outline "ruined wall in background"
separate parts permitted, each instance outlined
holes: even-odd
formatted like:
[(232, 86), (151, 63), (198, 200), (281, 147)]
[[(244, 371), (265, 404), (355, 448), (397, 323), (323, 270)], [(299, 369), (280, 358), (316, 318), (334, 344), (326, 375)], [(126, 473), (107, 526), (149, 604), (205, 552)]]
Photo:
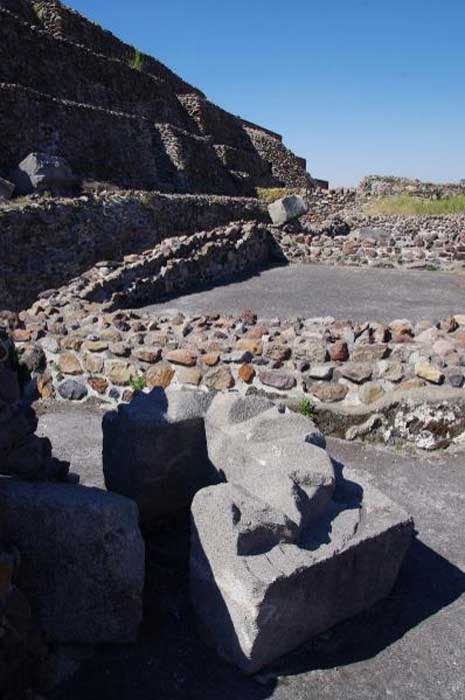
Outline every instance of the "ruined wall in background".
[(404, 178), (392, 176), (381, 176), (376, 175), (364, 177), (361, 181), (357, 191), (360, 196), (394, 196), (407, 194), (413, 196), (428, 199), (439, 199), (459, 195), (465, 195), (465, 182), (455, 183), (429, 183), (414, 179)]

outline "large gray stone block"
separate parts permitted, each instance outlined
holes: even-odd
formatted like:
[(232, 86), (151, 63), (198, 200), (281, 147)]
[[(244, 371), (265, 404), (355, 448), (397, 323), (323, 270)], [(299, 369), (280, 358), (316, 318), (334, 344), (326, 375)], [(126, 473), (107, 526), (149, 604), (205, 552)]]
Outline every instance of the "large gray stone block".
[(278, 226), (282, 226), (288, 222), (303, 215), (308, 212), (308, 207), (304, 199), (298, 195), (289, 195), (274, 202), (269, 205), (268, 210), (270, 216), (273, 223)]
[(327, 453), (317, 448), (325, 446), (325, 438), (311, 420), (301, 415), (288, 411), (283, 412), (269, 400), (257, 397), (239, 397), (233, 394), (217, 394), (206, 414), (205, 421), (209, 457), (222, 479), (230, 482), (244, 479), (249, 469), (258, 466), (271, 468), (277, 465), (287, 464), (286, 453), (293, 449), (293, 467), (302, 466), (310, 462), (318, 461), (321, 471), (332, 475), (332, 468)]
[(413, 525), (409, 516), (356, 473), (347, 472), (345, 480), (339, 482), (333, 497), (319, 517), (299, 531), (292, 527), (284, 514), (273, 518), (273, 508), (266, 509), (266, 492), (261, 503), (255, 495), (248, 494), (244, 485), (226, 484), (205, 489), (197, 494), (192, 505), (191, 596), (204, 637), (222, 656), (248, 673), (253, 673), (312, 637), (371, 606), (390, 592), (412, 537)]
[(73, 175), (71, 168), (67, 161), (63, 158), (54, 155), (42, 153), (30, 153), (19, 165), (12, 177), (14, 181), (18, 194), (26, 195), (36, 191), (49, 191), (53, 193), (68, 193), (76, 188), (79, 184), (79, 179)]
[(47, 483), (27, 483), (9, 479), (0, 479), (0, 530), (1, 538), (15, 545), (22, 555), (18, 585), (27, 596), (39, 621), (49, 640), (64, 643), (81, 643), (128, 642), (135, 641), (142, 616), (142, 595), (144, 583), (144, 544), (139, 530), (137, 506), (128, 499), (96, 489)]
[(190, 506), (193, 496), (199, 489), (218, 481), (216, 474), (208, 458), (203, 417), (212, 399), (212, 395), (198, 390), (186, 391), (156, 389), (149, 394), (139, 393), (130, 404), (120, 405), (117, 411), (107, 413), (103, 420), (103, 465), (106, 485), (108, 489), (132, 498), (137, 502), (144, 524), (148, 525), (155, 520)]

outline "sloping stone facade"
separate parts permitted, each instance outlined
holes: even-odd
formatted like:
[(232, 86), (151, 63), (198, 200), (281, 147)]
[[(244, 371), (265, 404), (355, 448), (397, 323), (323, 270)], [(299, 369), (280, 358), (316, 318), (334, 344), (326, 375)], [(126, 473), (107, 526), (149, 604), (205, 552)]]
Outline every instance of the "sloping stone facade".
[(156, 60), (141, 54), (77, 13), (54, 1), (0, 0), (0, 124), (2, 131), (2, 146), (0, 150), (0, 176), (6, 176), (29, 152), (42, 151), (66, 158), (79, 177), (110, 181), (121, 186), (168, 191), (213, 193), (254, 196), (256, 187), (285, 185), (312, 188), (314, 183), (305, 170), (305, 163), (284, 147), (279, 136), (257, 126), (251, 133), (242, 120), (209, 102), (200, 91), (189, 85)]

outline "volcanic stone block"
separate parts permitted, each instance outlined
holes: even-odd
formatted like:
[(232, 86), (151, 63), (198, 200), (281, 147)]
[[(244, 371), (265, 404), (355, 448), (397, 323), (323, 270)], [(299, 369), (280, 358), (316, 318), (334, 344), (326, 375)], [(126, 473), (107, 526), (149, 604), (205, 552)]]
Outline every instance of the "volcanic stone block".
[(106, 485), (108, 489), (132, 498), (138, 503), (143, 523), (148, 524), (157, 519), (190, 506), (194, 494), (201, 488), (218, 482), (216, 472), (210, 463), (207, 452), (203, 417), (212, 399), (212, 395), (198, 390), (184, 391), (155, 388), (150, 394), (139, 393), (129, 405), (120, 405), (117, 411), (107, 413), (103, 420), (103, 465)]
[(308, 207), (304, 199), (297, 195), (291, 195), (280, 199), (270, 204), (268, 210), (273, 223), (278, 226), (281, 226), (292, 220), (301, 216), (308, 212)]
[(19, 194), (29, 194), (34, 191), (49, 191), (55, 193), (68, 193), (77, 187), (79, 181), (73, 174), (70, 166), (66, 160), (57, 156), (43, 153), (32, 153), (19, 164), (17, 171), (14, 174), (15, 185)]
[(205, 420), (209, 458), (223, 480), (238, 482), (247, 476), (248, 470), (260, 466), (265, 471), (286, 464), (290, 464), (289, 458), (292, 452), (292, 468), (304, 467), (308, 463), (319, 465), (318, 471), (330, 480), (334, 474), (329, 458), (325, 452), (318, 447), (325, 447), (325, 439), (312, 421), (301, 415), (287, 411), (283, 413), (269, 400), (257, 397), (249, 397), (243, 398), (233, 394), (219, 394), (213, 401), (206, 415)]
[(236, 483), (206, 488), (195, 496), (192, 507), (191, 595), (204, 637), (225, 658), (250, 674), (339, 622), (364, 610), (389, 594), (412, 537), (413, 525), (408, 515), (366, 482), (358, 473), (347, 472), (345, 480), (340, 479), (333, 498), (323, 514), (298, 534), (292, 527), (282, 527), (282, 516), (270, 524), (264, 516), (264, 507), (258, 509), (256, 497), (248, 494), (243, 484), (239, 492)]
[(99, 490), (76, 486), (46, 483), (27, 483), (9, 479), (0, 479), (0, 530), (3, 538), (16, 546), (21, 553), (22, 561), (17, 584), (27, 596), (39, 621), (49, 640), (61, 643), (80, 643), (135, 642), (142, 617), (142, 596), (144, 581), (144, 545), (138, 526), (138, 514), (136, 505), (128, 499)]

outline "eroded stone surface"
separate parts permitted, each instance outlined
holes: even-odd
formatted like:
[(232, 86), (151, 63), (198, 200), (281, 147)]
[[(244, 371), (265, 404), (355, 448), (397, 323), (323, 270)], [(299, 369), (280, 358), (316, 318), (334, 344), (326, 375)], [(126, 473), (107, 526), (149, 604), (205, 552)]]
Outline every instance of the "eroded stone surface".
[(199, 489), (216, 482), (216, 473), (208, 460), (203, 418), (213, 396), (199, 391), (165, 391), (159, 387), (154, 389), (147, 395), (139, 392), (129, 405), (121, 405), (118, 410), (105, 414), (103, 421), (103, 466), (106, 485), (108, 489), (132, 498), (137, 502), (143, 523), (149, 524), (161, 517), (189, 506), (194, 495)]
[[(324, 514), (296, 537), (296, 533), (278, 518), (273, 529), (262, 517), (263, 511), (253, 512), (253, 498), (244, 509), (244, 491), (238, 497), (235, 484), (207, 488), (197, 493), (192, 508), (191, 595), (205, 639), (223, 656), (247, 673), (252, 673), (319, 633), (370, 606), (389, 593), (396, 579), (401, 563), (412, 537), (412, 523), (407, 514), (370, 486), (357, 474), (346, 474), (346, 480), (339, 481), (334, 497)], [(238, 550), (238, 543), (244, 535), (244, 528), (254, 545), (253, 549)], [(244, 512), (248, 522), (242, 522)]]
[(336, 476), (332, 462), (324, 449), (324, 441), (308, 418), (281, 410), (264, 399), (250, 397), (245, 399), (223, 394), (214, 399), (205, 416), (209, 456), (224, 484), (203, 489), (195, 496), (192, 507), (191, 586), (193, 603), (205, 638), (223, 656), (247, 673), (252, 673), (316, 634), (370, 606), (389, 593), (412, 536), (413, 525), (407, 514), (356, 475)]
[(40, 623), (49, 640), (65, 643), (135, 642), (142, 617), (142, 595), (144, 580), (144, 545), (138, 526), (138, 514), (136, 505), (128, 499), (96, 489), (67, 485), (43, 483), (28, 483), (7, 479), (0, 479), (0, 520), (3, 537), (15, 545), (23, 555), (19, 578), (20, 587), (29, 598)]

